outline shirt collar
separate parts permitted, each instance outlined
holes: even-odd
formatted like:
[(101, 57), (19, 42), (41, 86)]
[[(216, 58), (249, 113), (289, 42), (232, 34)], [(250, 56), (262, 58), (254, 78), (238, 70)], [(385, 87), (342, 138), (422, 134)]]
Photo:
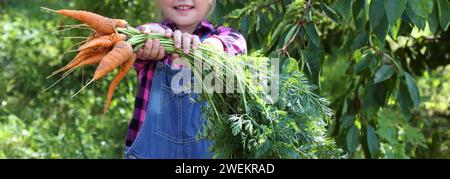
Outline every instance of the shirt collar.
[[(207, 20), (205, 19), (203, 19), (198, 25), (196, 28), (196, 29), (194, 32), (194, 34), (201, 33), (211, 33), (215, 31), (215, 28), (213, 24)], [(173, 22), (167, 19), (166, 19), (161, 22), (161, 24), (164, 26), (173, 30), (177, 30), (178, 29), (177, 25)]]

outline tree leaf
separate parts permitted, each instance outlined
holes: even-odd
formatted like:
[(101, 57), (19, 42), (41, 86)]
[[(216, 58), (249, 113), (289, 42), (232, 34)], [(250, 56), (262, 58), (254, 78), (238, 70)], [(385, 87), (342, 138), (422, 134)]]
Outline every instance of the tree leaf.
[(377, 42), (380, 49), (383, 49), (385, 45), (385, 41), (386, 37), (388, 34), (389, 28), (389, 24), (386, 16), (384, 15), (381, 21), (378, 25), (374, 30), (374, 32), (377, 38), (375, 39), (379, 40)]
[(417, 14), (412, 10), (410, 5), (408, 5), (408, 8), (407, 6), (406, 11), (409, 17), (414, 24), (414, 25), (418, 27), (419, 29), (424, 30), (426, 26), (426, 19), (422, 17)]
[(295, 34), (296, 36), (295, 32), (297, 31), (298, 25), (294, 25), (289, 31), (286, 36), (285, 39), (284, 45), (285, 47), (294, 36)]
[(385, 2), (384, 4), (387, 17), (390, 25), (394, 25), (401, 16), (405, 10), (407, 1), (405, 0), (384, 0)]
[(434, 2), (431, 0), (409, 0), (409, 2), (408, 3), (412, 10), (419, 16), (423, 18), (428, 19), (429, 16), (433, 10)]
[(352, 0), (335, 0), (334, 4), (333, 5), (333, 9), (337, 9), (336, 10), (341, 16), (344, 21), (345, 22), (349, 22), (347, 21), (351, 20), (351, 10)]
[(355, 38), (351, 46), (352, 51), (353, 50), (356, 50), (364, 46), (368, 43), (369, 36), (368, 32), (364, 31), (363, 31), (359, 33)]
[(420, 96), (419, 91), (417, 87), (416, 83), (414, 79), (410, 74), (405, 72), (404, 74), (405, 76), (406, 83), (411, 99), (413, 102), (415, 108), (419, 108), (420, 102)]
[(433, 8), (433, 12), (430, 15), (428, 20), (429, 28), (431, 32), (431, 33), (435, 34), (439, 26), (439, 19), (438, 8)]
[(369, 150), (372, 155), (376, 154), (379, 150), (380, 146), (377, 135), (376, 134), (375, 130), (369, 123), (367, 126), (367, 142)]
[(411, 110), (414, 106), (414, 104), (411, 98), (407, 87), (404, 81), (401, 81), (399, 87), (397, 95), (397, 100), (399, 104), (402, 114), (407, 121), (411, 118)]
[(322, 2), (320, 2), (322, 11), (332, 20), (339, 24), (340, 22), (341, 24), (341, 18), (337, 12), (336, 12), (330, 7), (324, 3)]
[(249, 16), (243, 16), (241, 19), (240, 24), (240, 28), (242, 29), (240, 29), (244, 36), (247, 37), (250, 29), (249, 18)]
[(308, 69), (309, 78), (313, 81), (314, 84), (319, 86), (320, 89), (320, 77), (321, 69), (322, 65), (323, 53), (322, 49), (313, 45), (309, 45), (306, 49), (302, 50), (302, 59), (305, 62)]
[(395, 69), (390, 65), (384, 65), (376, 72), (375, 76), (374, 83), (379, 83), (384, 81), (392, 77), (395, 72)]
[(370, 53), (363, 55), (362, 59), (355, 65), (353, 71), (355, 74), (359, 74), (369, 67), (370, 63), (371, 60), (375, 60), (371, 58), (373, 58), (373, 55)]
[(385, 140), (391, 144), (396, 144), (398, 143), (397, 136), (397, 132), (396, 128), (392, 127), (382, 127), (378, 129), (377, 128), (377, 133), (381, 138)]
[(370, 20), (370, 26), (372, 31), (375, 29), (385, 15), (384, 0), (372, 0), (370, 4), (370, 16), (369, 14)]
[(362, 11), (364, 13), (362, 14), (364, 18), (365, 21), (365, 14), (363, 10), (364, 10), (366, 1), (365, 0), (361, 0), (359, 1), (353, 1), (352, 8), (353, 16), (355, 20), (359, 15)]
[(313, 21), (308, 22), (305, 26), (305, 29), (309, 39), (311, 41), (317, 46), (315, 47), (320, 47), (320, 39), (316, 26)]
[(232, 11), (228, 14), (228, 18), (238, 18), (242, 16), (243, 14), (244, 12), (245, 14), (245, 9), (236, 9)]
[(405, 124), (404, 130), (405, 140), (410, 143), (415, 144), (420, 143), (418, 144), (424, 145), (425, 141), (426, 141), (424, 136), (420, 129), (413, 127), (407, 124), (406, 126)]
[(368, 118), (370, 118), (376, 115), (381, 106), (385, 104), (387, 94), (386, 87), (383, 83), (379, 83), (375, 84), (372, 80), (367, 85), (365, 89), (364, 99), (363, 104), (363, 108), (365, 113)]
[(289, 59), (288, 59), (284, 62), (282, 72), (284, 74), (289, 75), (297, 71), (299, 71), (299, 67), (298, 63), (295, 59), (291, 58)]
[(447, 1), (449, 0), (437, 0), (438, 10), (440, 22), (441, 28), (446, 31), (447, 31), (448, 28), (450, 24), (450, 3)]
[(340, 127), (341, 129), (345, 129), (349, 128), (349, 127), (354, 125), (354, 123), (353, 116), (349, 115), (345, 115), (341, 117), (341, 122), (342, 120)]
[(399, 34), (400, 29), (402, 25), (402, 21), (398, 21), (395, 25), (391, 26), (390, 27), (390, 36), (395, 40), (397, 40), (397, 38)]
[(346, 142), (348, 151), (354, 153), (352, 152), (356, 152), (356, 149), (359, 143), (358, 136), (359, 138), (359, 133), (357, 127), (353, 125), (348, 131), (346, 137)]

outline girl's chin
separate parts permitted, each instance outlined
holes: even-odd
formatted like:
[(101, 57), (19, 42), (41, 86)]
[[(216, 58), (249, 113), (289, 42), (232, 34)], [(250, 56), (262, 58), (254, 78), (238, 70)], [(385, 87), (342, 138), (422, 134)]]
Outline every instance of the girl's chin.
[(195, 22), (197, 21), (191, 20), (194, 18), (186, 17), (188, 18), (184, 17), (179, 17), (181, 18), (175, 18), (173, 19), (174, 23), (178, 25), (179, 26), (190, 26), (195, 24), (199, 22)]

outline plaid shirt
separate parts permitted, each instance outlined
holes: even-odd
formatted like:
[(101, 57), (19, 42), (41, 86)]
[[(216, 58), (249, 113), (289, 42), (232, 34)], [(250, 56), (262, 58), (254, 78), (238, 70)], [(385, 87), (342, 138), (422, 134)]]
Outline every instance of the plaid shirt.
[[(141, 60), (137, 60), (134, 66), (138, 75), (138, 93), (135, 99), (135, 108), (132, 120), (129, 126), (126, 142), (126, 146), (130, 147), (138, 135), (144, 122), (146, 116), (148, 101), (150, 98), (153, 76), (156, 63), (155, 61)], [(203, 20), (197, 27), (193, 34), (198, 35), (202, 41), (208, 38), (217, 38), (223, 43), (224, 49), (228, 54), (232, 55), (247, 54), (247, 45), (243, 36), (237, 31), (233, 29), (220, 26), (216, 28), (215, 26), (206, 20)], [(177, 26), (172, 22), (166, 20), (159, 24), (165, 28), (170, 28), (173, 30), (178, 30)], [(169, 55), (167, 55), (164, 60), (168, 64), (172, 63)], [(140, 29), (141, 26), (137, 28)]]

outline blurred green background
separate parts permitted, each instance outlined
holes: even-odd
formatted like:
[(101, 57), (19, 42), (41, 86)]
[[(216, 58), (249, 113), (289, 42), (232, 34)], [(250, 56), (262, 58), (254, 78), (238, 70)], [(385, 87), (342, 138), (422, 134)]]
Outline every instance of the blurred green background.
[[(131, 73), (121, 84), (112, 103), (109, 113), (103, 117), (102, 113), (108, 82), (113, 76), (98, 82), (80, 95), (74, 98), (69, 97), (76, 92), (92, 73), (93, 68), (86, 68), (78, 71), (46, 93), (40, 93), (56, 80), (46, 78), (50, 73), (74, 57), (74, 53), (62, 54), (80, 39), (65, 38), (87, 36), (88, 31), (71, 31), (57, 32), (62, 25), (73, 24), (77, 22), (43, 11), (39, 7), (48, 7), (54, 9), (80, 9), (92, 11), (110, 17), (125, 19), (134, 26), (147, 22), (158, 21), (158, 13), (152, 0), (73, 0), (69, 1), (49, 0), (0, 0), (0, 158), (123, 158), (125, 135), (133, 110), (137, 79), (135, 73)], [(450, 109), (450, 85), (449, 36), (448, 31), (435, 29), (430, 32), (418, 31), (413, 25), (399, 34), (405, 38), (387, 39), (378, 52), (390, 54), (401, 59), (402, 66), (413, 75), (420, 93), (420, 106), (410, 111), (411, 119), (406, 119), (397, 98), (393, 97), (396, 92), (396, 87), (392, 88), (393, 96), (388, 95), (370, 118), (362, 117), (366, 110), (362, 106), (368, 102), (358, 97), (365, 94), (359, 90), (368, 83), (363, 76), (352, 74), (351, 70), (361, 58), (361, 49), (376, 43), (364, 38), (353, 37), (358, 27), (357, 18), (346, 18), (345, 5), (352, 5), (354, 13), (357, 9), (359, 2), (371, 3), (365, 0), (346, 0), (330, 1), (324, 0), (312, 5), (310, 14), (320, 33), (321, 51), (317, 58), (321, 59), (319, 64), (311, 64), (311, 81), (319, 86), (318, 93), (332, 101), (332, 107), (337, 113), (333, 123), (330, 127), (330, 134), (347, 153), (349, 158), (450, 158)], [(248, 38), (250, 51), (265, 49), (264, 54), (273, 56), (293, 34), (285, 27), (286, 35), (280, 37), (281, 41), (274, 41), (274, 32), (281, 21), (277, 19), (286, 15), (288, 5), (296, 1), (288, 0), (274, 1), (264, 0), (260, 1), (220, 0), (214, 16), (210, 17), (211, 21), (238, 29)], [(290, 56), (300, 61), (305, 61), (303, 46), (292, 46)], [(348, 104), (354, 111), (344, 116), (343, 103)], [(376, 133), (368, 137), (364, 130), (367, 126), (368, 130), (375, 128)], [(374, 70), (363, 72), (368, 77), (375, 77)], [(347, 96), (341, 101), (342, 94), (346, 94), (350, 88), (355, 92)], [(298, 36), (313, 36), (307, 29)], [(346, 82), (353, 82), (360, 85), (345, 85)], [(351, 48), (350, 53), (344, 52), (346, 46)], [(435, 10), (441, 0), (435, 0)], [(269, 13), (261, 9), (271, 7)], [(369, 5), (359, 7), (370, 10)], [(448, 9), (448, 1), (443, 1), (446, 6)], [(430, 15), (429, 25), (433, 22)]]

